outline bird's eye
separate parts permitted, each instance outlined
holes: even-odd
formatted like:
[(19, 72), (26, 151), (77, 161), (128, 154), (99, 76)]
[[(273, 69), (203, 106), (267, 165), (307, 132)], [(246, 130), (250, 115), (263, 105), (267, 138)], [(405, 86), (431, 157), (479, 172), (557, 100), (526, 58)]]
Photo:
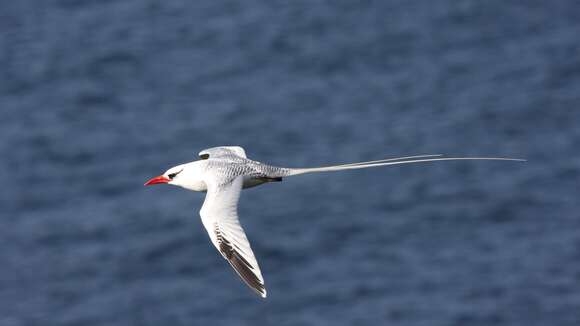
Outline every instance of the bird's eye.
[(210, 155), (208, 154), (203, 154), (199, 155), (199, 157), (201, 160), (205, 160), (209, 158)]
[(178, 174), (184, 170), (180, 170), (180, 171), (168, 174), (168, 178), (171, 179), (172, 179)]

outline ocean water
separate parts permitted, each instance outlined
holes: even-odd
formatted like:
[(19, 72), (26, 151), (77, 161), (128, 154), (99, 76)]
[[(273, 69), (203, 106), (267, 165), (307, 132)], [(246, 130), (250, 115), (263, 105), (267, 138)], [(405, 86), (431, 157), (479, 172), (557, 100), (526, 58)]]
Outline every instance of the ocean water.
[[(573, 1), (434, 1), (224, 1), (0, 1), (0, 206), (0, 326), (57, 325), (580, 325), (580, 47), (580, 5)], [(239, 213), (264, 275), (269, 295), (264, 301), (247, 289), (211, 245), (197, 215), (204, 196), (173, 187), (142, 187), (145, 181), (172, 166), (193, 160), (201, 149), (221, 145), (242, 145), (252, 159), (283, 166), (303, 167), (421, 154), (525, 157), (529, 162), (442, 162), (303, 176), (243, 191)]]

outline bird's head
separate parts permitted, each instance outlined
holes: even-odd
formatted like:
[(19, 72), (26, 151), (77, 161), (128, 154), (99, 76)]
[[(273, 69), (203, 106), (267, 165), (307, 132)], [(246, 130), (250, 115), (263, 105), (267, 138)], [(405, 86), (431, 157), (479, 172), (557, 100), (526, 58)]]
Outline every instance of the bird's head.
[(173, 184), (177, 185), (180, 180), (179, 176), (184, 169), (184, 165), (179, 165), (169, 169), (164, 173), (163, 174), (153, 178), (148, 181), (144, 184), (145, 186), (157, 184)]
[(205, 191), (206, 187), (203, 181), (199, 161), (195, 161), (189, 163), (178, 165), (169, 169), (161, 175), (158, 176), (151, 179), (144, 184), (146, 186), (158, 184), (169, 184), (182, 187), (194, 191)]

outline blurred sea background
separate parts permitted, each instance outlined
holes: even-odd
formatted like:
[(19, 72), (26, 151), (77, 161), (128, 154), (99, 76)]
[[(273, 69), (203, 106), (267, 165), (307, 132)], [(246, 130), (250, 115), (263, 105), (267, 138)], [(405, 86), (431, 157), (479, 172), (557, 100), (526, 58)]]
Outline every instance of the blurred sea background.
[[(55, 0), (49, 1), (0, 1), (0, 205), (0, 326), (76, 325), (580, 325), (580, 56), (580, 3), (573, 1), (184, 1), (96, 1)], [(281, 166), (305, 167), (420, 154), (519, 157), (529, 162), (442, 162), (303, 176), (243, 191), (239, 213), (264, 275), (270, 296), (264, 301), (248, 290), (211, 245), (197, 215), (204, 196), (174, 187), (143, 187), (143, 182), (177, 164), (194, 160), (201, 149), (221, 145), (243, 145), (250, 158)]]

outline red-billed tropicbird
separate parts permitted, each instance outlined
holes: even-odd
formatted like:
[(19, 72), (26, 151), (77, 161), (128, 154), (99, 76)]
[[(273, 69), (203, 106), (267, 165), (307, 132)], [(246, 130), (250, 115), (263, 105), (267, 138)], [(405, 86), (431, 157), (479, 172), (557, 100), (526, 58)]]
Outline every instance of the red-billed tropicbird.
[(455, 157), (447, 158), (440, 155), (421, 155), (314, 168), (287, 168), (273, 166), (248, 159), (243, 148), (236, 146), (213, 147), (199, 152), (199, 160), (172, 167), (163, 174), (146, 182), (145, 185), (162, 184), (170, 184), (182, 187), (189, 190), (207, 193), (200, 212), (202, 222), (208, 233), (213, 244), (247, 285), (262, 297), (266, 298), (266, 290), (261, 272), (246, 235), (240, 224), (237, 213), (238, 200), (242, 189), (257, 186), (265, 183), (280, 181), (285, 177), (308, 173), (347, 170), (381, 166), (423, 162), (453, 160), (497, 160), (524, 161), (519, 159), (482, 157)]

